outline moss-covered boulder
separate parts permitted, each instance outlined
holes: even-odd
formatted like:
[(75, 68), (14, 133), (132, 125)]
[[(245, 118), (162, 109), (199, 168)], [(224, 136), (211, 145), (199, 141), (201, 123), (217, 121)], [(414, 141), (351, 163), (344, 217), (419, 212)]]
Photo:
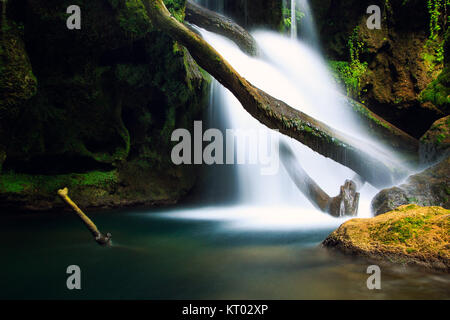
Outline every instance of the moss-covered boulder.
[(420, 101), (424, 104), (431, 104), (440, 110), (444, 114), (449, 114), (450, 110), (450, 67), (445, 67), (436, 79), (431, 82), (420, 94), (419, 97)]
[(382, 214), (392, 210), (399, 206), (409, 204), (416, 204), (424, 206), (441, 206), (450, 210), (450, 157), (447, 158), (420, 173), (410, 176), (403, 184), (380, 191), (373, 199), (371, 204), (372, 212), (376, 215)]
[(420, 140), (419, 150), (420, 154), (420, 159), (423, 164), (432, 164), (450, 155), (450, 115), (435, 122), (428, 131), (424, 134)]
[(398, 263), (408, 265), (415, 265), (439, 271), (450, 272), (450, 210), (439, 207), (421, 207), (417, 205), (407, 205), (371, 219), (353, 219), (343, 224), (323, 242), (324, 247), (334, 248), (346, 254), (365, 257), (375, 261)]
[[(38, 82), (37, 91), (23, 99), (10, 100), (8, 110), (17, 109), (14, 120), (0, 117), (0, 206), (25, 209), (50, 209), (64, 205), (55, 195), (59, 187), (68, 187), (74, 200), (84, 207), (112, 207), (143, 204), (161, 204), (174, 203), (189, 192), (195, 183), (196, 176), (194, 167), (178, 167), (172, 164), (170, 157), (171, 145), (170, 136), (175, 127), (191, 129), (194, 119), (200, 119), (207, 100), (208, 76), (198, 67), (186, 50), (167, 36), (154, 29), (140, 0), (100, 0), (96, 1), (80, 0), (18, 0), (8, 2), (7, 20), (20, 26), (21, 33), (7, 32), (8, 37), (16, 36), (20, 55), (15, 65), (5, 64), (5, 60), (0, 60), (0, 68), (11, 68), (13, 85), (8, 87), (0, 83), (0, 91), (13, 88), (12, 98), (18, 96), (24, 86), (24, 75), (32, 71)], [(66, 26), (67, 6), (80, 5), (82, 16), (81, 30), (68, 30)], [(184, 0), (167, 0), (166, 4), (173, 15), (182, 20), (184, 16)]]
[(445, 33), (445, 38), (443, 50), (444, 50), (444, 68), (437, 78), (433, 81), (420, 93), (419, 97), (420, 101), (424, 104), (431, 104), (440, 110), (443, 114), (448, 115), (450, 111), (450, 62), (449, 58), (450, 52), (450, 29), (447, 29)]

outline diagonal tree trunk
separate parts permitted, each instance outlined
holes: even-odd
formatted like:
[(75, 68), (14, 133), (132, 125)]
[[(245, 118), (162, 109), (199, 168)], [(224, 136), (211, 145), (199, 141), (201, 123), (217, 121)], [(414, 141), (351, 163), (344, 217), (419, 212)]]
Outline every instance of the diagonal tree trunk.
[(252, 56), (257, 55), (257, 44), (253, 37), (243, 28), (230, 19), (215, 12), (209, 10), (201, 6), (190, 0), (186, 0), (186, 21), (205, 29), (224, 36), (235, 42), (243, 51)]
[(395, 126), (371, 111), (364, 105), (348, 97), (343, 96), (343, 100), (344, 105), (352, 109), (353, 111), (370, 133), (385, 144), (390, 146), (400, 154), (403, 156), (404, 160), (408, 162), (412, 166), (418, 165), (419, 161), (419, 141), (405, 132)]
[(205, 41), (200, 37), (174, 18), (167, 9), (162, 0), (143, 0), (146, 10), (154, 26), (158, 28), (186, 47), (198, 64), (232, 92), (251, 115), (269, 128), (278, 130), (282, 133), (295, 139), (326, 157), (330, 158), (350, 168), (361, 176), (368, 182), (377, 187), (381, 188), (393, 184), (407, 175), (406, 171), (400, 166), (387, 159), (382, 159), (377, 156), (376, 148), (336, 130), (302, 112), (295, 109), (255, 87), (244, 78), (216, 51)]

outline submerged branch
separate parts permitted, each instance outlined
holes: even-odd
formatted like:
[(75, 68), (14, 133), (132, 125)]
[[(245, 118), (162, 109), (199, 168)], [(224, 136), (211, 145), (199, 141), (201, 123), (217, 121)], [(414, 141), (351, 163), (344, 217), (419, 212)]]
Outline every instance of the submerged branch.
[(253, 37), (243, 28), (228, 18), (203, 7), (190, 0), (186, 0), (186, 21), (187, 21), (200, 27), (210, 31), (224, 36), (235, 42), (243, 51), (252, 56), (257, 55), (257, 44)]
[(387, 159), (381, 160), (375, 156), (376, 149), (357, 139), (340, 132), (276, 99), (263, 91), (255, 87), (244, 78), (213, 48), (204, 40), (173, 17), (165, 6), (162, 0), (145, 0), (144, 3), (149, 16), (155, 26), (186, 47), (198, 64), (232, 92), (241, 103), (245, 110), (258, 120), (269, 128), (278, 130), (282, 133), (295, 139), (326, 157), (330, 158), (350, 168), (376, 187), (383, 187), (392, 185), (407, 174), (404, 170)]
[(302, 167), (299, 161), (289, 146), (283, 142), (280, 143), (280, 156), (283, 164), (290, 177), (299, 189), (311, 202), (316, 208), (335, 217), (348, 216), (356, 216), (358, 212), (359, 199), (360, 195), (357, 191), (358, 183), (350, 180), (346, 180), (344, 185), (340, 187), (340, 192), (338, 196), (334, 197), (330, 197), (307, 173)]
[(66, 188), (58, 190), (58, 194), (63, 201), (74, 210), (77, 215), (93, 235), (96, 242), (103, 246), (107, 246), (111, 245), (111, 235), (112, 234), (108, 233), (104, 235), (99, 231), (97, 227), (81, 209), (72, 201), (68, 195), (68, 190), (69, 189)]

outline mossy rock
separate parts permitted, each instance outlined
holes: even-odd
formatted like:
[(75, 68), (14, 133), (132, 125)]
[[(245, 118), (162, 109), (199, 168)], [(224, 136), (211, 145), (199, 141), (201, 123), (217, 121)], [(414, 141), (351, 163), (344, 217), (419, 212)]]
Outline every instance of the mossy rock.
[(323, 242), (324, 247), (334, 248), (347, 254), (365, 257), (371, 260), (408, 265), (415, 265), (438, 271), (450, 272), (450, 210), (439, 207), (422, 207), (412, 204), (399, 207), (392, 211), (369, 219), (353, 219), (343, 224)]
[(423, 164), (432, 164), (450, 155), (450, 115), (441, 119), (437, 120), (425, 134), (421, 137), (419, 150), (420, 154), (420, 159)]
[(430, 102), (444, 114), (448, 114), (450, 111), (450, 68), (446, 67), (435, 80), (431, 82), (425, 90), (421, 92), (419, 97), (422, 103)]
[(113, 196), (118, 180), (118, 172), (115, 170), (108, 172), (93, 171), (80, 174), (44, 175), (39, 175), (19, 174), (12, 172), (5, 172), (0, 175), (0, 198), (4, 204), (15, 209), (19, 208), (29, 210), (47, 210), (62, 206), (62, 204), (57, 198), (57, 191), (62, 188), (67, 187), (79, 202), (78, 203), (82, 206), (94, 207), (107, 204)]

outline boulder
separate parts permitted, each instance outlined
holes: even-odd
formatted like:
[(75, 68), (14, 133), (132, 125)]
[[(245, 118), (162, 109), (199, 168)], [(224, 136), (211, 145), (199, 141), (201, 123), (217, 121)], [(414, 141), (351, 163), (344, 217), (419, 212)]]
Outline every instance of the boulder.
[(377, 215), (393, 210), (399, 206), (409, 204), (415, 204), (427, 206), (441, 206), (448, 209), (450, 208), (450, 183), (449, 179), (450, 175), (450, 157), (447, 157), (446, 159), (422, 172), (409, 177), (404, 184), (398, 186), (383, 190), (376, 195), (372, 201), (372, 212)]
[(441, 207), (421, 207), (417, 205), (407, 205), (399, 207), (393, 211), (370, 219), (353, 219), (348, 221), (327, 237), (322, 245), (328, 248), (333, 248), (346, 254), (364, 257), (377, 262), (388, 262), (406, 265), (414, 265), (437, 271), (450, 272), (450, 211)]
[(447, 116), (436, 121), (426, 133), (421, 137), (419, 146), (420, 162), (423, 164), (432, 164), (437, 162), (450, 155), (450, 116)]

